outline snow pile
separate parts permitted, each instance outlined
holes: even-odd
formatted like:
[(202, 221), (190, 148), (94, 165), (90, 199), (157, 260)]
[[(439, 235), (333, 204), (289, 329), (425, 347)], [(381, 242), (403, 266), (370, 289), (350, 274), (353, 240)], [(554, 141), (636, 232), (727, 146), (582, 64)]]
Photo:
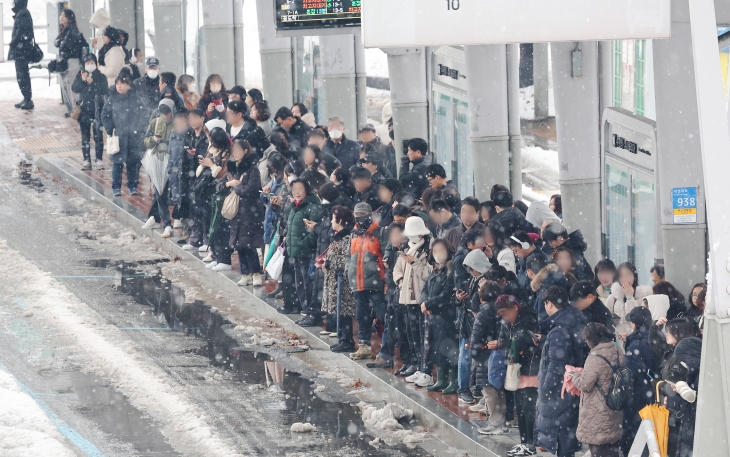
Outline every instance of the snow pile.
[(534, 103), (534, 86), (529, 86), (519, 89), (520, 95), (520, 102), (519, 106), (520, 114), (520, 118), (526, 120), (533, 120), (535, 116)]
[(537, 146), (523, 146), (522, 151), (521, 159), (523, 173), (529, 173), (544, 181), (554, 186), (553, 189), (559, 189), (559, 167), (558, 152), (553, 150), (547, 150)]
[(356, 386), (357, 382), (355, 379), (346, 374), (342, 372), (340, 368), (336, 368), (331, 371), (319, 371), (319, 376), (336, 381), (340, 386), (345, 387), (352, 387)]
[(215, 429), (201, 410), (179, 393), (179, 388), (166, 382), (167, 374), (160, 368), (150, 365), (143, 351), (137, 349), (117, 327), (111, 325), (69, 291), (66, 287), (23, 257), (20, 253), (8, 248), (6, 240), (0, 240), (0, 256), (13, 259), (12, 263), (0, 271), (0, 283), (8, 285), (10, 295), (25, 298), (25, 303), (34, 310), (34, 318), (57, 330), (59, 337), (67, 338), (68, 349), (75, 352), (74, 356), (92, 372), (113, 382), (116, 388), (127, 396), (135, 407), (148, 413), (162, 424), (163, 432), (176, 449), (184, 449), (194, 455), (216, 455), (237, 456), (241, 455), (226, 442), (218, 436)]
[(392, 446), (403, 443), (412, 448), (424, 441), (427, 432), (421, 428), (405, 429), (402, 424), (410, 422), (414, 416), (413, 411), (394, 403), (389, 403), (379, 409), (373, 405), (369, 405), (364, 402), (357, 404), (361, 409), (363, 422), (369, 431), (373, 433), (377, 439), (381, 440), (388, 445)]
[(0, 411), (0, 455), (8, 457), (35, 456), (62, 457), (74, 457), (75, 453), (65, 447), (63, 437), (31, 397), (22, 391), (11, 374), (0, 370), (0, 404), (4, 405)]
[(250, 318), (245, 320), (243, 324), (237, 325), (233, 330), (237, 332), (242, 332), (251, 335), (250, 343), (243, 346), (259, 346), (269, 347), (275, 344), (285, 348), (298, 348), (304, 350), (309, 349), (306, 340), (301, 338), (297, 335), (282, 328), (271, 320), (262, 318)]
[(298, 422), (291, 425), (291, 432), (300, 433), (309, 433), (314, 431), (315, 429), (314, 425), (310, 423), (300, 423)]

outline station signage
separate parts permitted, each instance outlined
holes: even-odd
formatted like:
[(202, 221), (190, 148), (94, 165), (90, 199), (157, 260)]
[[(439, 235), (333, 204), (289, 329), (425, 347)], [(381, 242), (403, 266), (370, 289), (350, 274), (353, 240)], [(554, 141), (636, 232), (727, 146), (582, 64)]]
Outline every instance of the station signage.
[[(333, 29), (353, 27), (359, 27), (361, 20), (361, 6), (362, 0), (274, 0), (277, 31), (291, 31), (321, 29)], [(342, 31), (343, 34), (353, 32)]]
[(363, 42), (366, 48), (422, 46), (494, 44), (665, 38), (670, 37), (670, 0), (432, 0), (364, 0), (362, 7), (362, 28)]
[(683, 188), (672, 188), (673, 214), (673, 224), (697, 224), (697, 187), (685, 187)]

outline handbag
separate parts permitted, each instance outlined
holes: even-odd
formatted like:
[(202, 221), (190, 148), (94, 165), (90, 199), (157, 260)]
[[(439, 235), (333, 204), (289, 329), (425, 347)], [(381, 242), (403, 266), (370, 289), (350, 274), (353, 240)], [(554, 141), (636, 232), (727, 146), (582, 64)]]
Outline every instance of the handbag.
[(271, 258), (265, 268), (266, 272), (270, 278), (277, 281), (281, 278), (285, 257), (284, 258), (285, 248), (283, 244), (278, 247), (276, 251)]
[(107, 152), (110, 156), (116, 154), (120, 152), (120, 144), (119, 137), (115, 135), (115, 130), (114, 128), (112, 134), (107, 139)]
[(33, 48), (30, 55), (30, 62), (33, 63), (38, 63), (42, 61), (43, 60), (44, 54), (42, 50), (38, 44), (36, 42), (34, 37), (33, 40)]
[[(230, 193), (225, 199), (221, 210), (222, 216), (227, 219), (230, 220), (234, 219), (238, 213), (240, 201), (240, 197), (232, 189)], [(244, 176), (242, 175), (240, 179), (242, 180)]]
[(509, 363), (507, 366), (504, 389), (508, 391), (514, 391), (518, 390), (520, 382), (520, 374), (521, 364), (516, 362), (517, 358), (515, 342), (512, 338), (509, 357)]

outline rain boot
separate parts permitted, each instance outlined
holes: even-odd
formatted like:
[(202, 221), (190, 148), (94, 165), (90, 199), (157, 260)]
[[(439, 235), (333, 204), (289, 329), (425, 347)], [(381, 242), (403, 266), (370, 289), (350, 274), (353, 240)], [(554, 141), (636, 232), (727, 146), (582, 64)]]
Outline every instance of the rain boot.
[(449, 367), (448, 371), (449, 375), (450, 382), (448, 386), (444, 390), (443, 388), (442, 394), (456, 394), (458, 391), (458, 372), (457, 367)]
[(437, 382), (434, 384), (426, 388), (427, 391), (432, 392), (437, 391), (441, 391), (448, 386), (448, 367), (444, 366), (437, 366)]

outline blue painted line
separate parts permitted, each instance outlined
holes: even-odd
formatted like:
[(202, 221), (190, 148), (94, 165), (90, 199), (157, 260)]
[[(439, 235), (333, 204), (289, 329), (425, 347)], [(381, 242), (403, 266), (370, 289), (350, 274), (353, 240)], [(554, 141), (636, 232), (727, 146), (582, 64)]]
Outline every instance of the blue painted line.
[[(61, 419), (56, 414), (38, 395), (32, 391), (15, 376), (16, 383), (29, 395), (33, 398), (36, 403), (43, 411), (57, 429), (86, 455), (92, 457), (106, 457), (99, 449)], [(12, 375), (12, 373), (5, 365), (0, 362), (0, 369)]]

